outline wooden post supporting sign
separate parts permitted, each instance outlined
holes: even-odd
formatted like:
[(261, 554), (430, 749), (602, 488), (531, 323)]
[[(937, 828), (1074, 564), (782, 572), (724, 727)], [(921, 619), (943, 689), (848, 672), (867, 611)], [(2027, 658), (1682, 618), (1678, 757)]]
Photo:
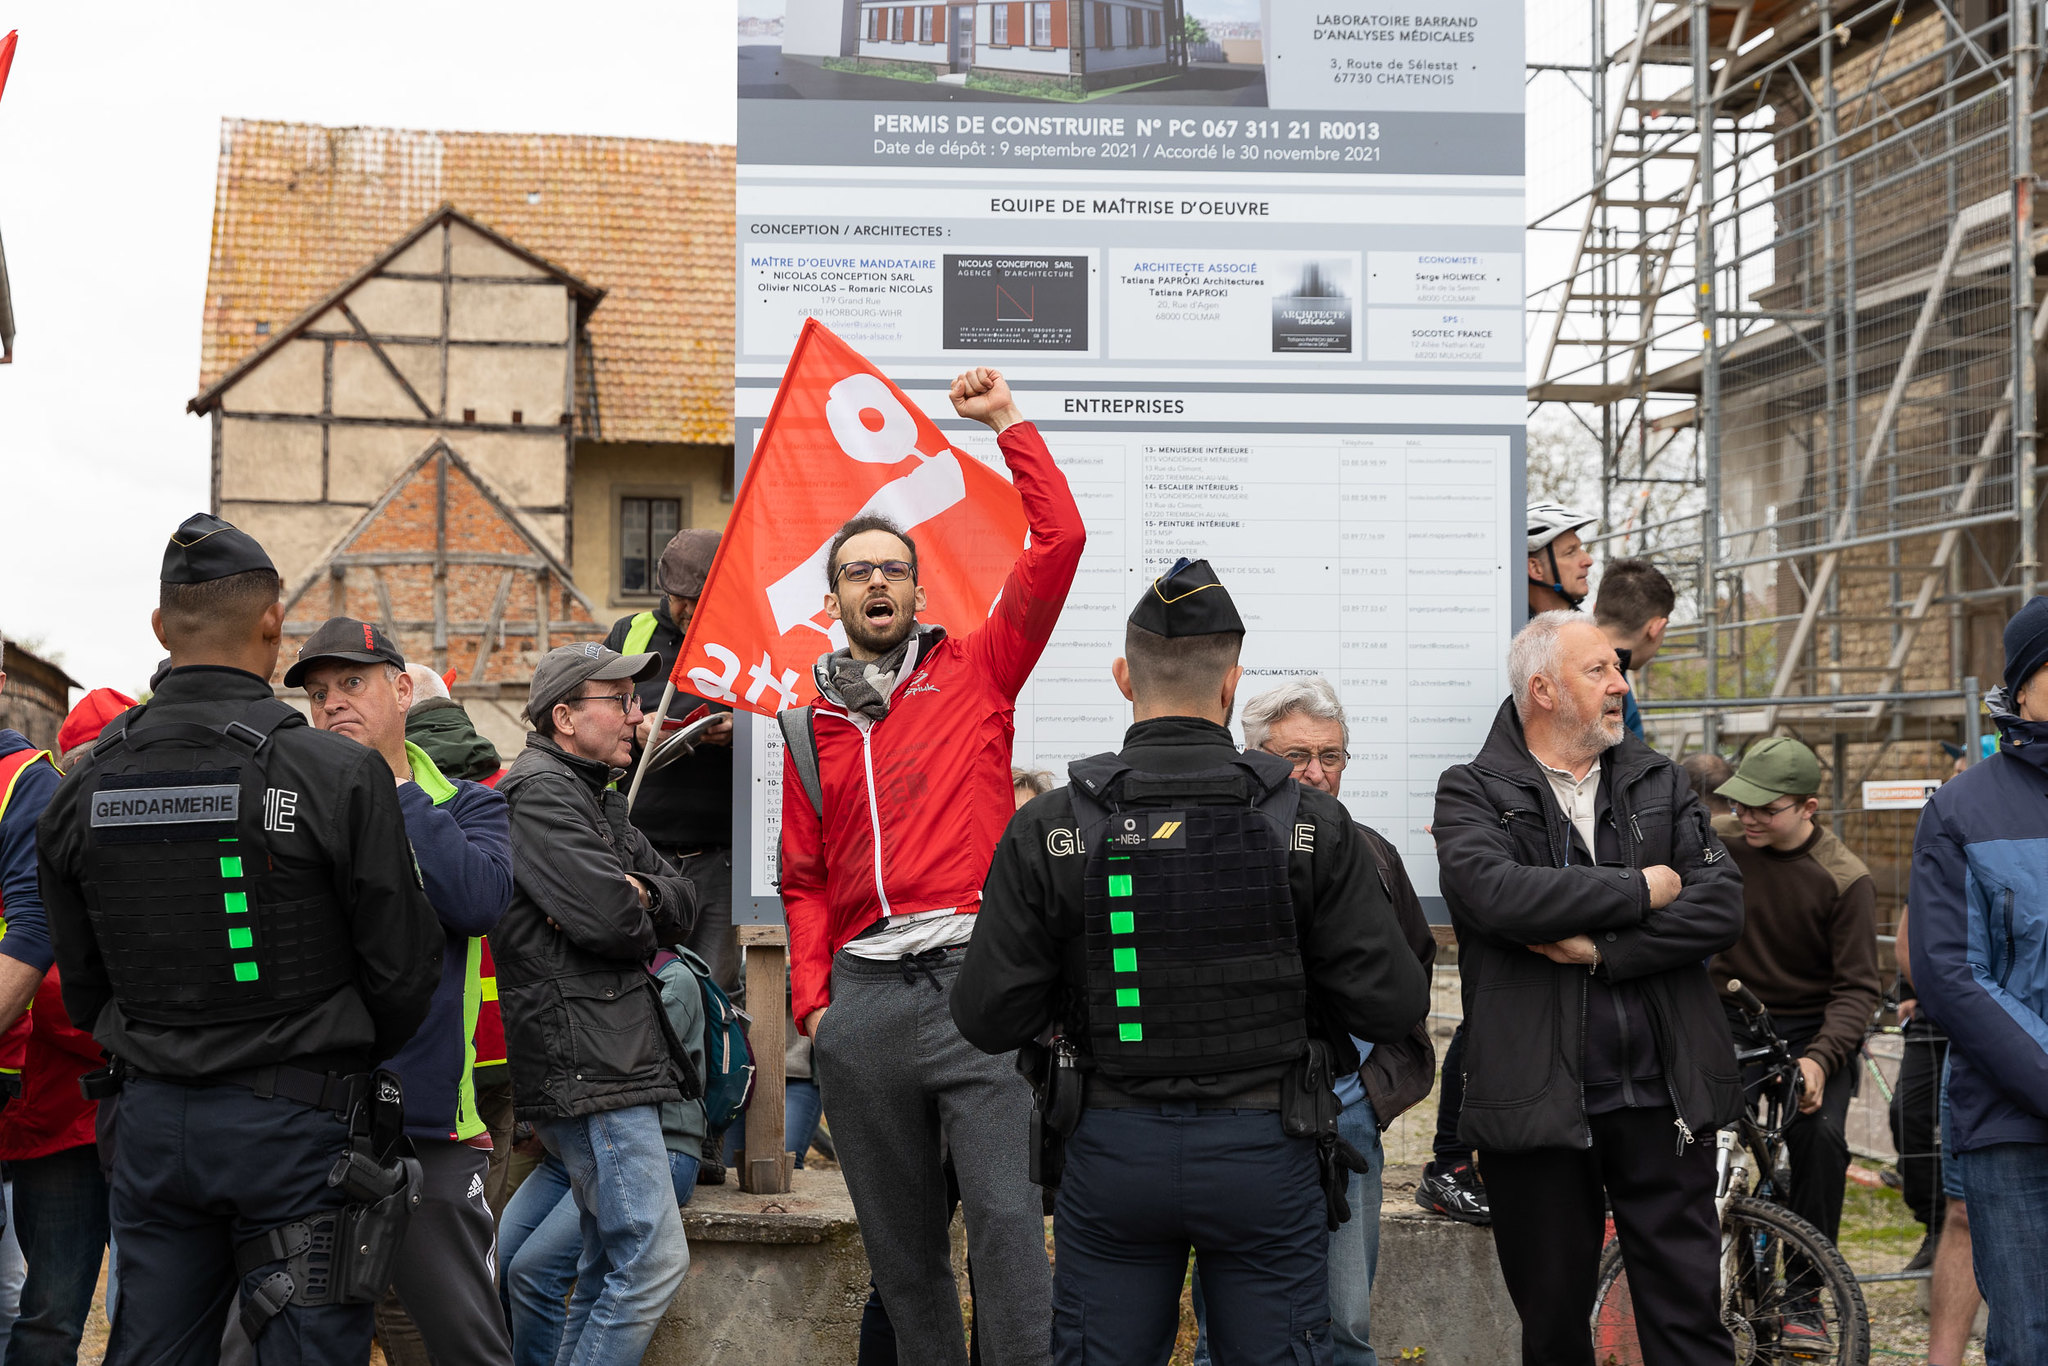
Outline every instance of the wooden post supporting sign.
[(779, 1194), (791, 1191), (794, 1159), (785, 1149), (785, 1089), (787, 930), (783, 925), (745, 925), (737, 927), (738, 940), (746, 952), (746, 1005), (750, 1017), (749, 1034), (756, 1069), (752, 1099), (745, 1116), (745, 1140), (740, 1157), (740, 1188), (750, 1193)]

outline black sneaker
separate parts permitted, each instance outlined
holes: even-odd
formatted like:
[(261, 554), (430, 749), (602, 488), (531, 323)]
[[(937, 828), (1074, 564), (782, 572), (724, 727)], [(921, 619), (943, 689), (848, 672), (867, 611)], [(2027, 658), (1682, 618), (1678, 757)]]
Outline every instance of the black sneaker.
[(1431, 1161), (1426, 1167), (1415, 1193), (1415, 1202), (1423, 1209), (1457, 1221), (1482, 1226), (1490, 1225), (1491, 1219), (1487, 1193), (1470, 1161), (1446, 1169)]
[(1930, 1230), (1924, 1237), (1917, 1251), (1903, 1269), (1907, 1271), (1919, 1271), (1931, 1268), (1935, 1258), (1941, 1236), (1939, 1230)]

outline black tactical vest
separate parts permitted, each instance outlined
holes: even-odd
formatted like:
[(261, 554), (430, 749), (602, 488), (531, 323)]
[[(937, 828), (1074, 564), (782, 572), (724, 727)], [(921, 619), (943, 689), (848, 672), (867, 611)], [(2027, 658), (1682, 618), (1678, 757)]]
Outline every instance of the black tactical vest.
[(281, 1018), (317, 1003), (352, 982), (357, 959), (328, 874), (283, 873), (274, 866), (265, 826), (286, 829), (307, 817), (282, 811), (286, 799), (270, 785), (262, 762), (274, 730), (306, 721), (284, 702), (268, 699), (254, 703), (242, 719), (221, 728), (183, 722), (152, 722), (146, 707), (114, 721), (93, 748), (95, 764), (86, 803), (89, 831), (85, 903), (115, 996), (128, 1018), (168, 1027)]
[(1300, 793), (1284, 760), (1253, 752), (1226, 767), (1176, 776), (1138, 772), (1111, 753), (1075, 762), (1069, 769), (1079, 834), (1086, 854), (1084, 928), (1086, 1038), (1098, 1069), (1111, 1078), (1199, 1076), (1265, 1067), (1300, 1057), (1308, 1037), (1306, 987), (1288, 878), (1288, 852)]

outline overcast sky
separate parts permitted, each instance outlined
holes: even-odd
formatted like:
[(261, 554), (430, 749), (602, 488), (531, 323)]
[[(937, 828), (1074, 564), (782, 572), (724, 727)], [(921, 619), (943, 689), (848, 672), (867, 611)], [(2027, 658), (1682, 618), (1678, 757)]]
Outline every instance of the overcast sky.
[(220, 121), (225, 116), (412, 128), (598, 134), (732, 142), (735, 135), (733, 0), (563, 3), (358, 0), (347, 7), (238, 3), (80, 5), (73, 0), (0, 4), (0, 31), (20, 29), (19, 51), (0, 108), (0, 218), (17, 317), (16, 362), (0, 372), (0, 632), (43, 642), (84, 685), (140, 689), (161, 653), (147, 627), (164, 540), (172, 527), (208, 502), (208, 423), (183, 409), (196, 390)]
[[(220, 120), (235, 117), (431, 129), (604, 134), (731, 142), (735, 134), (733, 34), (737, 10), (779, 12), (781, 0), (591, 0), (575, 5), (508, 0), (486, 7), (454, 0), (363, 0), (344, 8), (190, 0), (174, 5), (82, 5), (73, 0), (20, 0), (0, 8), (0, 30), (20, 28), (20, 50), (0, 108), (0, 218), (18, 317), (17, 362), (0, 373), (0, 631), (42, 643), (83, 683), (138, 690), (161, 655), (146, 624), (167, 531), (208, 502), (208, 423), (183, 409), (195, 392)], [(1549, 205), (1586, 173), (1584, 96), (1552, 73), (1529, 87), (1530, 208)], [(1528, 0), (1531, 60), (1585, 61), (1586, 0)], [(1558, 274), (1570, 236), (1532, 233), (1529, 280)], [(1201, 0), (1191, 11), (1256, 17), (1257, 0)], [(1613, 33), (1626, 34), (1628, 0), (1608, 0)]]

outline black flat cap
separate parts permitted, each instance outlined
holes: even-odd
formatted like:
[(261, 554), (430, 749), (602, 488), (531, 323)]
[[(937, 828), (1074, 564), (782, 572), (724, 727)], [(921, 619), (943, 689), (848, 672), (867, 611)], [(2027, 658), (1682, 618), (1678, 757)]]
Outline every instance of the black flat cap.
[(211, 581), (255, 570), (276, 570), (272, 560), (255, 539), (226, 521), (207, 513), (198, 513), (187, 519), (172, 535), (165, 551), (160, 579), (165, 584), (191, 584)]
[(405, 658), (381, 629), (369, 623), (346, 617), (332, 617), (322, 624), (300, 649), (297, 659), (284, 675), (285, 687), (300, 687), (309, 668), (325, 660), (334, 660), (363, 663), (386, 663), (402, 670), (406, 664)]
[(1166, 574), (1153, 582), (1129, 616), (1129, 623), (1161, 636), (1176, 637), (1231, 633), (1242, 634), (1247, 630), (1230, 597), (1206, 560), (1189, 560), (1183, 556)]

